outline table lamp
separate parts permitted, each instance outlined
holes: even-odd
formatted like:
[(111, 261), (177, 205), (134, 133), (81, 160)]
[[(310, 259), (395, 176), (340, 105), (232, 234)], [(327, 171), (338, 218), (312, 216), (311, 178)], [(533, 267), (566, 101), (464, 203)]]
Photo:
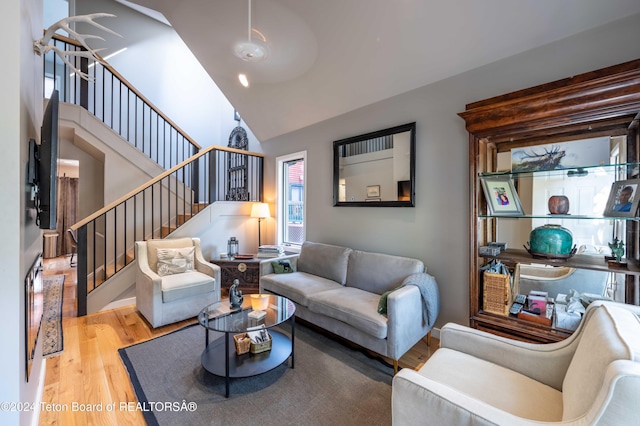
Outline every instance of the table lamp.
[(266, 203), (253, 203), (250, 217), (254, 218), (258, 218), (258, 246), (262, 245), (261, 244), (261, 235), (260, 230), (261, 220), (265, 218), (269, 218), (270, 214), (269, 205)]

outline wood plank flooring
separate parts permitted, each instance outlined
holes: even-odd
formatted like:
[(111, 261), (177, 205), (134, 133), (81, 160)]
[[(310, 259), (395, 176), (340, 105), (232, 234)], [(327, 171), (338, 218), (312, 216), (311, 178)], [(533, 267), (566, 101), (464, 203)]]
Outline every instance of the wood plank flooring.
[[(195, 318), (155, 329), (151, 328), (134, 306), (130, 306), (76, 318), (76, 268), (70, 268), (68, 256), (44, 260), (44, 275), (65, 274), (63, 317), (64, 351), (58, 356), (46, 360), (46, 375), (42, 400), (46, 408), (40, 412), (39, 425), (140, 425), (145, 424), (141, 411), (127, 410), (127, 403), (137, 403), (131, 382), (118, 353), (118, 349), (156, 337), (196, 322)], [(438, 345), (438, 340), (432, 339), (431, 346), (427, 346), (425, 337), (400, 359), (400, 366), (404, 368), (417, 368), (425, 362)], [(116, 403), (113, 411), (107, 411), (107, 404)], [(87, 410), (96, 407), (95, 411)]]

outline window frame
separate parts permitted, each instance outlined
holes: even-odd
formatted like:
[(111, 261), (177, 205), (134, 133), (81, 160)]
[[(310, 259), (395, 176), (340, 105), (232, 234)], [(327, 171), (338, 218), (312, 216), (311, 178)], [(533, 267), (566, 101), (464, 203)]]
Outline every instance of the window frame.
[(276, 157), (276, 198), (277, 202), (276, 213), (276, 237), (278, 245), (283, 245), (286, 251), (295, 252), (300, 252), (301, 244), (285, 242), (285, 237), (287, 214), (287, 210), (286, 205), (288, 192), (286, 186), (284, 168), (285, 164), (295, 160), (302, 160), (304, 163), (302, 178), (303, 183), (302, 187), (303, 205), (302, 231), (303, 241), (306, 240), (306, 215), (307, 210), (305, 205), (307, 198), (307, 166), (307, 150)]

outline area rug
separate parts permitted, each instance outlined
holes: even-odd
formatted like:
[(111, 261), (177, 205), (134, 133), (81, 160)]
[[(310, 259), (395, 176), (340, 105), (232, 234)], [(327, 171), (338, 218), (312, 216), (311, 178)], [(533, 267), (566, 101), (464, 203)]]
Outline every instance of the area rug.
[(351, 349), (297, 323), (295, 337), (295, 368), (290, 368), (289, 360), (272, 371), (254, 377), (231, 380), (229, 398), (225, 398), (225, 379), (210, 374), (201, 366), (200, 356), (204, 348), (205, 330), (197, 324), (158, 338), (118, 350), (130, 377), (138, 400), (135, 408), (142, 411), (148, 425), (351, 425), (391, 425), (391, 387), (393, 368), (356, 350)]
[(43, 357), (51, 357), (59, 355), (63, 350), (62, 310), (65, 275), (48, 276), (43, 278), (43, 312), (41, 337), (43, 335)]

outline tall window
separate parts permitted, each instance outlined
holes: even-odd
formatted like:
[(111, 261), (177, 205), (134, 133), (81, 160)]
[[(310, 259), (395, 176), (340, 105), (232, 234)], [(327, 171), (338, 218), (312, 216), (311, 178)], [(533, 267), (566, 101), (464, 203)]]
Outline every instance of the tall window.
[(278, 208), (277, 216), (278, 230), (278, 244), (287, 246), (291, 249), (298, 247), (304, 242), (306, 236), (305, 219), (305, 201), (306, 197), (305, 180), (306, 175), (305, 170), (306, 151), (296, 153), (276, 158), (278, 174), (277, 190)]

